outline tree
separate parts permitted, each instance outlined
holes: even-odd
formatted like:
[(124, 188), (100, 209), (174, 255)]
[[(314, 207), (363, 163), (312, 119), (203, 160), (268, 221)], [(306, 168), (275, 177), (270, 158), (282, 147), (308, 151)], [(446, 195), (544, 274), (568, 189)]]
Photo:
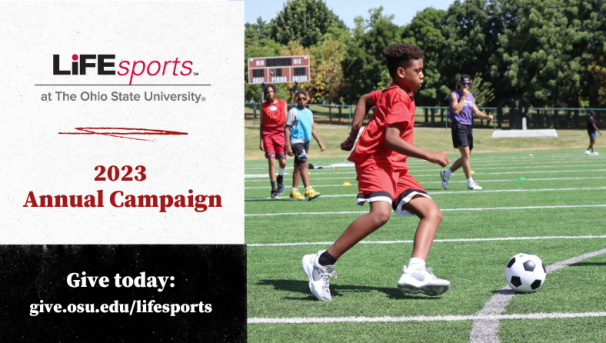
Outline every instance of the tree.
[(385, 81), (385, 72), (386, 68), (383, 54), (386, 48), (401, 41), (400, 28), (392, 22), (393, 16), (386, 16), (382, 15), (383, 7), (369, 10), (370, 15), (370, 19), (364, 20), (361, 18), (356, 18), (356, 28), (354, 28), (354, 41), (348, 46), (346, 54), (343, 59), (342, 64), (344, 76), (344, 82), (343, 97), (344, 101), (351, 103), (355, 103), (361, 95), (372, 91), (378, 88), (378, 85)]
[(245, 39), (250, 40), (263, 40), (263, 39), (267, 40), (271, 38), (271, 30), (272, 24), (264, 22), (260, 16), (257, 20), (257, 23), (249, 24), (251, 23), (245, 23)]
[(503, 75), (504, 88), (511, 93), (516, 93), (527, 99), (532, 106), (577, 107), (581, 90), (581, 80), (587, 69), (583, 64), (582, 52), (591, 34), (583, 30), (581, 21), (575, 18), (578, 8), (573, 4), (579, 1), (545, 0), (513, 0), (518, 6), (514, 28), (505, 30), (504, 34), (499, 37), (499, 52), (501, 62), (506, 65), (506, 71)]
[(443, 57), (443, 51), (445, 47), (444, 38), (441, 31), (441, 28), (446, 15), (446, 11), (427, 8), (415, 16), (410, 24), (403, 28), (401, 35), (403, 43), (407, 43), (419, 46), (425, 52), (423, 58), (424, 67), (423, 71), (424, 75), (424, 80), (422, 88), (415, 95), (415, 103), (420, 106), (435, 106), (445, 102), (446, 97), (439, 92), (441, 84), (447, 80), (443, 79), (440, 72), (440, 67)]
[(473, 95), (475, 103), (478, 107), (488, 106), (486, 105), (495, 99), (494, 90), (491, 83), (483, 80), (480, 73), (476, 73), (473, 79)]
[(310, 47), (320, 42), (331, 27), (346, 29), (345, 25), (326, 5), (322, 0), (289, 0), (284, 5), (282, 11), (279, 12), (276, 18), (271, 21), (272, 25), (271, 30), (271, 38), (282, 45), (286, 45), (292, 41), (299, 41), (303, 47)]
[[(588, 66), (588, 70), (589, 70), (596, 81), (598, 90), (597, 95), (597, 101), (600, 106), (606, 105), (606, 59), (604, 56), (600, 56), (597, 60), (592, 61), (592, 63)], [(606, 42), (603, 46), (603, 50), (606, 54)]]

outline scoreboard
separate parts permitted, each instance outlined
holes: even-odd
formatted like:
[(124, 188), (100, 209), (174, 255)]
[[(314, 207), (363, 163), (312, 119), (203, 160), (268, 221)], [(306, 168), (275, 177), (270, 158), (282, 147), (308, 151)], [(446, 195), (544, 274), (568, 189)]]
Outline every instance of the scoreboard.
[(257, 57), (248, 59), (248, 80), (249, 84), (275, 83), (310, 82), (310, 60), (309, 56), (285, 56), (283, 57)]

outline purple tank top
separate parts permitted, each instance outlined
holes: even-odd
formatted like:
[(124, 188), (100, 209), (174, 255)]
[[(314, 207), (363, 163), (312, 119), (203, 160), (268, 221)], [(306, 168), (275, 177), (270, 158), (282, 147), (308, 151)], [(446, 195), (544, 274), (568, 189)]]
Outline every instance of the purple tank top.
[[(461, 124), (468, 125), (472, 125), (472, 117), (474, 102), (475, 101), (473, 95), (469, 93), (466, 99), (463, 107), (461, 111), (458, 115), (455, 115), (451, 108), (449, 106), (449, 117), (451, 121)], [(462, 95), (460, 91), (456, 90), (451, 93), (456, 95), (457, 101), (460, 101)]]

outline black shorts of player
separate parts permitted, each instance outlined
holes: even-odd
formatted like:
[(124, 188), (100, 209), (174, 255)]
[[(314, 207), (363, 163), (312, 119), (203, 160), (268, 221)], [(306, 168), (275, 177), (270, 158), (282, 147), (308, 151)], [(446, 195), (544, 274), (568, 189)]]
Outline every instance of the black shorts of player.
[(303, 163), (308, 162), (307, 153), (309, 150), (309, 142), (305, 142), (303, 143), (299, 142), (297, 143), (293, 143), (292, 145), (292, 149), (295, 156), (295, 158), (294, 163), (298, 163), (299, 164)]
[(451, 130), (454, 149), (455, 148), (468, 146), (470, 150), (473, 149), (473, 143), (472, 126), (458, 123), (452, 121), (452, 128)]

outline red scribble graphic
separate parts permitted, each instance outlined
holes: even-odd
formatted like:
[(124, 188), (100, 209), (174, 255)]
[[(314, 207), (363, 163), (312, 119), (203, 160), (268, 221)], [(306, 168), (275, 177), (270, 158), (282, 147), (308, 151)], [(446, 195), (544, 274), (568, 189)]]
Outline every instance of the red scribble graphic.
[(101, 135), (122, 138), (154, 142), (154, 139), (147, 139), (132, 137), (128, 137), (126, 136), (143, 135), (188, 135), (188, 133), (184, 132), (151, 129), (139, 128), (96, 127), (95, 127), (77, 127), (74, 129), (83, 132), (59, 132), (59, 134), (70, 135)]

